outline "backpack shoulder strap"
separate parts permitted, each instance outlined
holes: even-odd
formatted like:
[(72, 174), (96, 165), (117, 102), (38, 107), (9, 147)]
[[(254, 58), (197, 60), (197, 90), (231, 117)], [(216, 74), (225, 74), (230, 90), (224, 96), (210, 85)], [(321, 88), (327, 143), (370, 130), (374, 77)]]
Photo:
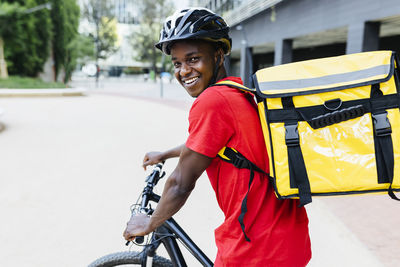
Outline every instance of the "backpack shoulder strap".
[(239, 83), (232, 81), (228, 80), (224, 80), (216, 83), (210, 86), (227, 86), (235, 88), (243, 91), (248, 92), (255, 94), (256, 93), (256, 89), (254, 88), (249, 88)]
[[(241, 212), (238, 219), (239, 222), (246, 241), (250, 242), (250, 238), (246, 235), (244, 221), (244, 217), (247, 212), (247, 200), (251, 185), (253, 181), (254, 177), (254, 171), (270, 176), (268, 174), (245, 157), (238, 151), (236, 149), (229, 147), (224, 147), (218, 152), (217, 156), (223, 160), (234, 165), (237, 168), (241, 169), (245, 168), (250, 170), (250, 175), (247, 193), (246, 194), (242, 201), (241, 208)], [(227, 80), (223, 80), (225, 81), (218, 82), (210, 86), (227, 86), (235, 88), (245, 92), (249, 92), (255, 95), (256, 89), (249, 88), (239, 83), (233, 81)]]
[(247, 192), (245, 196), (242, 201), (240, 214), (238, 220), (240, 224), (245, 240), (249, 242), (251, 241), (245, 232), (244, 217), (247, 212), (247, 200), (251, 185), (253, 181), (254, 177), (254, 172), (256, 171), (264, 174), (270, 177), (267, 173), (258, 167), (256, 165), (246, 158), (239, 152), (236, 149), (228, 147), (223, 147), (216, 156), (220, 157), (223, 160), (232, 164), (237, 168), (241, 169), (245, 168), (250, 170), (250, 175)]
[(265, 171), (258, 167), (252, 162), (245, 157), (239, 152), (235, 149), (230, 147), (224, 147), (218, 152), (217, 156), (221, 158), (223, 160), (232, 164), (237, 168), (242, 169), (240, 168), (252, 169), (255, 171), (268, 175)]

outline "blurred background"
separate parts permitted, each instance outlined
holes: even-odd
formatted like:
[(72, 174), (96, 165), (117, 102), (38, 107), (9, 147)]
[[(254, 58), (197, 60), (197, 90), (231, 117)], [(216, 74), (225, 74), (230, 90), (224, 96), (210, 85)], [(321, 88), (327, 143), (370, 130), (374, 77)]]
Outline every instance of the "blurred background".
[(158, 39), (162, 20), (177, 8), (188, 6), (199, 6), (206, 7), (222, 15), (231, 27), (233, 50), (226, 62), (230, 74), (242, 77), (247, 85), (251, 85), (250, 75), (260, 68), (303, 60), (375, 50), (399, 50), (398, 44), (400, 40), (400, 8), (397, 0), (354, 0), (348, 1), (336, 0), (330, 1), (318, 0), (210, 0), (153, 1), (145, 0), (65, 0), (32, 0), (6, 1), (2, 0), (0, 7), (0, 63), (1, 77), (40, 77), (43, 81), (68, 83), (85, 77), (94, 77), (97, 83), (100, 78), (115, 77), (133, 77), (147, 81), (161, 77), (168, 82), (172, 79), (171, 64), (152, 46)]
[[(103, 0), (0, 0), (0, 163), (0, 252), (0, 266), (84, 266), (104, 254), (126, 249), (121, 237), (125, 222), (129, 217), (129, 208), (140, 192), (146, 172), (140, 167), (143, 154), (151, 150), (163, 150), (184, 142), (187, 135), (187, 114), (193, 101), (174, 79), (170, 59), (154, 48), (164, 19), (177, 9), (189, 6), (206, 7), (222, 15), (230, 26), (234, 49), (224, 62), (230, 75), (242, 77), (246, 86), (253, 86), (251, 75), (259, 69), (297, 61), (377, 50), (392, 50), (400, 53), (400, 4), (397, 0)], [(309, 266), (400, 266), (399, 248), (400, 244), (400, 206), (386, 196), (318, 198), (308, 208), (314, 256)], [(216, 253), (212, 232), (223, 220), (210, 185), (204, 176), (186, 206), (176, 218), (213, 260)], [(172, 172), (176, 160), (166, 164), (167, 172)], [(190, 260), (189, 266), (199, 266)]]

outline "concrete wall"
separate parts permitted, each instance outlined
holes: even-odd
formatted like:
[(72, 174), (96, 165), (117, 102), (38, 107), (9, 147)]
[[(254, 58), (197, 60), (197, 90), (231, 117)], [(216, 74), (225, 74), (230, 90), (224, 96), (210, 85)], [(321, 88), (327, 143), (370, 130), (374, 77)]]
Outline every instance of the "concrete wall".
[[(271, 10), (267, 10), (243, 22), (242, 25), (245, 29), (248, 40), (248, 44), (251, 46), (261, 45), (265, 43), (274, 42), (285, 39), (290, 39), (315, 32), (319, 32), (331, 29), (343, 27), (350, 27), (349, 34), (349, 41), (354, 42), (353, 38), (357, 38), (361, 33), (362, 25), (365, 21), (378, 20), (382, 18), (400, 14), (400, 4), (399, 0), (286, 0), (275, 6), (276, 19), (273, 23), (270, 18)], [(235, 29), (235, 25), (232, 25), (231, 35), (234, 41), (233, 45), (233, 49), (240, 49), (240, 41), (242, 38), (240, 31)]]

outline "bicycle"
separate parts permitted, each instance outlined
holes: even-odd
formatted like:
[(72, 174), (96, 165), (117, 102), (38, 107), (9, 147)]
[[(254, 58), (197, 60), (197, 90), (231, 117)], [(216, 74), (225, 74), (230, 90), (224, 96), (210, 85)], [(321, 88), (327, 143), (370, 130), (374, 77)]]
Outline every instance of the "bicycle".
[[(159, 267), (167, 267), (171, 266), (178, 267), (186, 267), (187, 265), (180, 248), (178, 245), (177, 240), (181, 242), (184, 246), (203, 266), (210, 267), (214, 264), (205, 254), (190, 238), (172, 217), (163, 223), (163, 225), (156, 229), (153, 233), (149, 234), (143, 249), (141, 252), (129, 251), (113, 253), (102, 257), (91, 263), (88, 267), (108, 267), (129, 264), (141, 265), (143, 267), (148, 267), (152, 266)], [(161, 197), (152, 191), (159, 181), (165, 176), (165, 172), (162, 171), (163, 163), (159, 163), (154, 168), (151, 173), (146, 179), (146, 185), (143, 190), (141, 196), (136, 203), (131, 208), (131, 213), (140, 212), (151, 215), (154, 210), (149, 203), (152, 202), (158, 203)], [(170, 259), (156, 255), (157, 250), (161, 244), (165, 247)], [(144, 237), (136, 237), (134, 243), (139, 246), (145, 242)], [(125, 244), (129, 245), (130, 241)]]

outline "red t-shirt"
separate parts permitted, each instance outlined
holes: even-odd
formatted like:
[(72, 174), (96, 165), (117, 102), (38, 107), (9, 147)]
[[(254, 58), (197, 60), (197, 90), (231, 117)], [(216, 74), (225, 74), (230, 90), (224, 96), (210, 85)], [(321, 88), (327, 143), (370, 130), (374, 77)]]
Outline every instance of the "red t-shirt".
[[(203, 91), (193, 104), (189, 116), (189, 135), (186, 145), (189, 149), (214, 159), (207, 169), (207, 173), (216, 195), (217, 201), (225, 216), (225, 221), (215, 231), (215, 237), (218, 250), (215, 266), (241, 267), (246, 266), (269, 266), (290, 267), (305, 266), (311, 258), (310, 240), (308, 232), (308, 219), (304, 208), (298, 208), (298, 200), (278, 200), (275, 195), (272, 186), (265, 175), (255, 172), (255, 176), (249, 192), (247, 204), (248, 211), (244, 217), (245, 231), (251, 242), (246, 242), (238, 220), (240, 213), (242, 200), (247, 192), (250, 175), (250, 171), (246, 169), (239, 169), (215, 156), (224, 145), (234, 148), (259, 167), (268, 172), (268, 157), (260, 124), (256, 105), (252, 96), (237, 89), (226, 86), (214, 86)], [(241, 79), (236, 77), (229, 77), (225, 79), (241, 83)]]

